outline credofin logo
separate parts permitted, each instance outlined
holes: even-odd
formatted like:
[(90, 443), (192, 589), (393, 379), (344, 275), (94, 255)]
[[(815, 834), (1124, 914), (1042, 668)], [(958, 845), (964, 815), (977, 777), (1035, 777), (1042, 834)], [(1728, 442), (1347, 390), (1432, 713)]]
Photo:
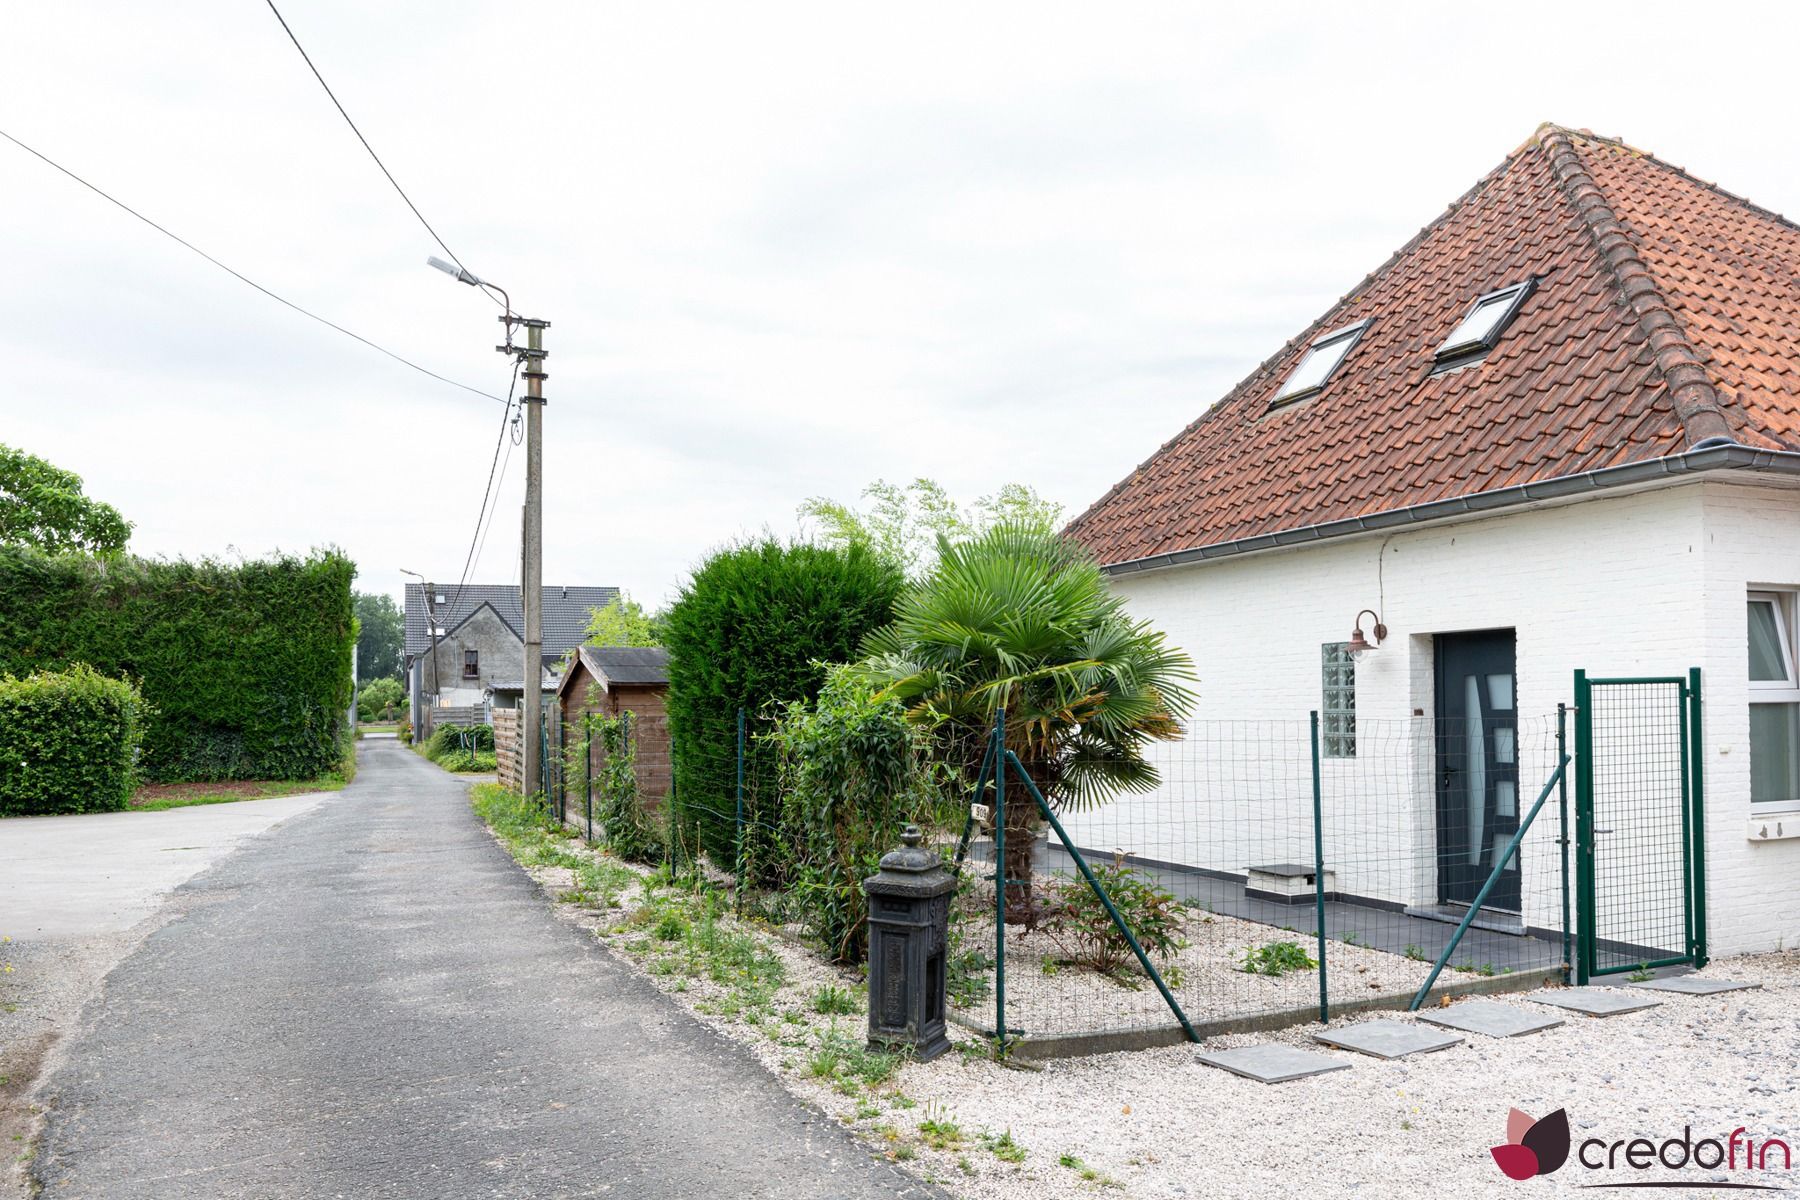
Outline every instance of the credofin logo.
[(1566, 1110), (1559, 1109), (1537, 1120), (1517, 1108), (1511, 1108), (1507, 1116), (1507, 1143), (1491, 1148), (1490, 1152), (1499, 1168), (1511, 1179), (1524, 1180), (1556, 1172), (1567, 1160), (1570, 1148), (1570, 1132)]

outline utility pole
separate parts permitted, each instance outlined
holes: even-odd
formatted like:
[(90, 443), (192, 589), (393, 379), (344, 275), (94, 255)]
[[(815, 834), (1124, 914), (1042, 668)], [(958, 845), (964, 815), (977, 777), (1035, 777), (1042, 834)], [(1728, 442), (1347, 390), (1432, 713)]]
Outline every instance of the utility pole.
[[(523, 376), (527, 384), (524, 405), (526, 448), (526, 486), (522, 544), (522, 596), (524, 656), (522, 742), (523, 792), (530, 797), (543, 789), (542, 737), (543, 713), (541, 694), (542, 658), (542, 463), (543, 381), (548, 377), (543, 367), (542, 331), (550, 326), (548, 321), (514, 317), (509, 313), (499, 318), (508, 325), (507, 345), (498, 349), (519, 354), (524, 365)], [(522, 324), (527, 330), (527, 346), (521, 351), (510, 345), (512, 323)]]

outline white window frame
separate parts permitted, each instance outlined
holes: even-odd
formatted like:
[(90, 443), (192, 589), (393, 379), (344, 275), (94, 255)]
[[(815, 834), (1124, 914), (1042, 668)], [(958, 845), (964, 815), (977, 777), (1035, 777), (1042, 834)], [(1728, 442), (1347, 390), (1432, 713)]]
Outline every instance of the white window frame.
[[(1764, 589), (1748, 591), (1746, 602), (1746, 671), (1748, 671), (1748, 605), (1757, 602), (1771, 602), (1775, 607), (1782, 662), (1787, 674), (1787, 680), (1748, 680), (1748, 699), (1751, 704), (1763, 703), (1800, 704), (1800, 662), (1796, 658), (1795, 649), (1800, 640), (1797, 636), (1796, 617), (1800, 609), (1800, 594), (1790, 590)], [(1800, 811), (1800, 796), (1753, 802), (1752, 813), (1758, 816), (1783, 812)]]
[[(1290, 372), (1269, 406), (1273, 408), (1285, 406), (1317, 394), (1323, 390), (1358, 344), (1372, 322), (1372, 317), (1328, 332), (1314, 340)], [(1298, 383), (1304, 376), (1304, 370), (1317, 359), (1331, 358), (1330, 364), (1314, 383)]]

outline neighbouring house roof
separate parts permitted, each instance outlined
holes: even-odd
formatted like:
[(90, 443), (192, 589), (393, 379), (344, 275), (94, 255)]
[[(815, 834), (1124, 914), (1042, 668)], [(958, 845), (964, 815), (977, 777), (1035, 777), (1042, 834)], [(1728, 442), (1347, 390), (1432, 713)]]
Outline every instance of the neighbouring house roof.
[(668, 682), (668, 651), (660, 647), (600, 647), (584, 644), (579, 649), (580, 660), (592, 674), (612, 685), (665, 686)]
[[(1532, 498), (1534, 485), (1598, 473), (1623, 480), (1653, 473), (1608, 470), (1661, 462), (1668, 471), (1795, 464), (1785, 453), (1800, 450), (1800, 226), (1618, 141), (1548, 124), (1348, 294), (1069, 525), (1067, 532), (1113, 569), (1205, 556), (1210, 551), (1380, 526), (1379, 514), (1449, 510), (1470, 496)], [(1484, 360), (1434, 374), (1434, 353), (1480, 296), (1530, 278), (1537, 282)], [(1315, 339), (1364, 320), (1371, 323), (1318, 393), (1284, 407), (1270, 403)]]
[[(585, 635), (591, 609), (607, 606), (619, 595), (616, 587), (546, 586), (542, 590), (542, 618), (543, 652), (546, 659), (557, 658), (577, 646)], [(433, 584), (429, 615), (446, 634), (462, 624), (483, 605), (489, 605), (516, 636), (523, 637), (521, 590), (518, 585), (467, 584), (460, 590), (453, 584)], [(405, 588), (405, 653), (410, 656), (424, 653), (430, 647), (431, 637), (424, 586), (410, 583)]]

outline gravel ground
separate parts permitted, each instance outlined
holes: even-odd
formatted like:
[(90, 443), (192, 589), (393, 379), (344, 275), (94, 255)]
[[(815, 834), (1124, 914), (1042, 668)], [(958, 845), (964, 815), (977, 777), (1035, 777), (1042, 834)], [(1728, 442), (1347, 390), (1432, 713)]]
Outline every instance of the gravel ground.
[[(1318, 952), (1314, 936), (1279, 930), (1259, 922), (1189, 910), (1182, 935), (1188, 946), (1157, 965), (1191, 1022), (1198, 1022), (1308, 1007), (1318, 1000), (1317, 972), (1305, 969), (1277, 976), (1242, 971), (1246, 950), (1284, 941), (1298, 945), (1309, 956)], [(1171, 1015), (1158, 991), (1132, 967), (1132, 987), (1092, 971), (1066, 966), (1064, 949), (1047, 933), (1007, 929), (1007, 1024), (1041, 1037), (1167, 1026)], [(1339, 996), (1351, 991), (1371, 997), (1412, 994), (1428, 974), (1430, 964), (1332, 939), (1326, 943), (1327, 967)], [(964, 945), (992, 947), (991, 886), (986, 904), (965, 905)], [(993, 1028), (992, 1000), (984, 1005), (957, 1010), (960, 1017), (982, 1028)], [(991, 991), (994, 972), (985, 973)]]
[[(1488, 1148), (1504, 1141), (1509, 1107), (1537, 1116), (1566, 1107), (1575, 1141), (1650, 1138), (1725, 1136), (1742, 1125), (1755, 1137), (1800, 1142), (1800, 953), (1773, 954), (1714, 963), (1702, 975), (1761, 983), (1762, 989), (1704, 998), (1660, 993), (1660, 1008), (1602, 1020), (1569, 1014), (1563, 1027), (1508, 1041), (1471, 1037), (1447, 1051), (1387, 1062), (1315, 1045), (1311, 1027), (1210, 1039), (1208, 1049), (1275, 1041), (1317, 1049), (1352, 1069), (1280, 1085), (1266, 1086), (1198, 1063), (1191, 1045), (1018, 1066), (993, 1062), (965, 1032), (952, 1029), (960, 1048), (929, 1064), (906, 1064), (879, 1086), (853, 1086), (811, 1075), (813, 1048), (833, 1030), (860, 1041), (863, 1012), (826, 1016), (811, 1012), (811, 998), (822, 985), (845, 987), (854, 980), (783, 936), (743, 925), (786, 964), (789, 982), (774, 995), (769, 1015), (732, 1012), (728, 989), (699, 976), (659, 970), (650, 932), (630, 915), (645, 902), (642, 885), (633, 885), (607, 911), (561, 904), (562, 916), (583, 925), (696, 1014), (743, 1043), (788, 1087), (924, 1178), (972, 1200), (1039, 1200), (1088, 1194), (1140, 1197), (1413, 1197), (1522, 1195), (1495, 1167)], [(1770, 1180), (1747, 1172), (1645, 1170), (1583, 1170), (1572, 1161), (1558, 1173), (1529, 1186), (1571, 1195), (1584, 1184), (1676, 1179), (1696, 1184)], [(1201, 954), (1230, 952), (1248, 935), (1221, 917), (1195, 942)], [(533, 870), (553, 894), (569, 886), (568, 871)], [(1548, 1012), (1518, 996), (1500, 1001)]]

